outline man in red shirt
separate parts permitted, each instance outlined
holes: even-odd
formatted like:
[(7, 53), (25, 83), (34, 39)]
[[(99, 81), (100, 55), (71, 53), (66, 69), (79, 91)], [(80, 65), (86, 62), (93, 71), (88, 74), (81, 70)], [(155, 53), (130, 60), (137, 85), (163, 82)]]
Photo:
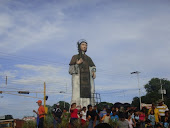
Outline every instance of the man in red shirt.
[(43, 101), (39, 100), (35, 103), (37, 103), (39, 107), (38, 110), (38, 111), (33, 110), (33, 112), (34, 112), (38, 115), (39, 119), (39, 121), (38, 128), (43, 128), (44, 126), (43, 125), (44, 121), (45, 111), (44, 107), (42, 106), (42, 102)]

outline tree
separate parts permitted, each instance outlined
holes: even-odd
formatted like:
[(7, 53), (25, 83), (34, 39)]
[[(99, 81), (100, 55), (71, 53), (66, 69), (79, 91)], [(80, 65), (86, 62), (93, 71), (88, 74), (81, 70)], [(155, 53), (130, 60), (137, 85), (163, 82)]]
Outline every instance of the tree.
[[(59, 101), (61, 111), (62, 110), (64, 109), (64, 101)], [(65, 102), (65, 107), (67, 111), (69, 111), (70, 105), (68, 102)], [(54, 108), (56, 107), (56, 104), (55, 104), (51, 107)]]
[(139, 97), (134, 97), (132, 102), (132, 106), (137, 107), (139, 110), (140, 106)]
[(114, 105), (112, 103), (106, 102), (99, 102), (101, 103), (97, 104), (97, 108), (100, 110), (103, 110), (103, 107), (106, 106), (108, 108), (112, 107)]
[[(146, 95), (141, 97), (142, 103), (148, 103), (146, 104), (156, 103), (160, 98), (161, 100), (161, 94), (158, 92), (160, 92), (159, 90), (161, 89), (161, 85), (162, 83), (162, 88), (166, 90), (166, 94), (164, 95), (164, 99), (166, 106), (167, 104), (169, 108), (170, 106), (170, 81), (163, 79), (156, 78), (152, 78), (148, 83), (149, 84), (144, 85), (144, 87), (146, 90)], [(138, 97), (134, 97), (132, 103), (133, 106), (138, 106), (139, 102), (139, 98)]]

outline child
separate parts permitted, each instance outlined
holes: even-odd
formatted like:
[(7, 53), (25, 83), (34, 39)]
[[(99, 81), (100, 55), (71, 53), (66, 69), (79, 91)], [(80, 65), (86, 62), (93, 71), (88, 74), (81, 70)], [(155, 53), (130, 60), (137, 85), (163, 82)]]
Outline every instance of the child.
[(81, 125), (84, 126), (86, 122), (86, 108), (85, 105), (80, 113), (81, 121)]
[(110, 112), (111, 120), (118, 121), (119, 119), (118, 115), (116, 115), (116, 110), (113, 110), (111, 114)]
[(169, 126), (169, 114), (167, 110), (165, 113), (164, 124), (164, 128), (168, 128)]
[(148, 119), (146, 119), (145, 124), (145, 128), (154, 128), (152, 125), (150, 120)]
[(133, 127), (137, 128), (140, 127), (139, 112), (140, 111), (136, 111), (134, 114), (134, 118), (135, 122), (134, 124), (135, 126)]
[(152, 126), (155, 127), (155, 121), (154, 110), (151, 110), (150, 112), (150, 116), (149, 114), (148, 118), (151, 122)]
[(103, 123), (109, 123), (110, 117), (110, 110), (108, 109), (106, 110), (107, 114), (105, 115), (104, 115), (102, 119)]
[(69, 122), (70, 115), (71, 114), (67, 112), (66, 108), (64, 108), (63, 111), (62, 116), (61, 114), (62, 123), (66, 123)]

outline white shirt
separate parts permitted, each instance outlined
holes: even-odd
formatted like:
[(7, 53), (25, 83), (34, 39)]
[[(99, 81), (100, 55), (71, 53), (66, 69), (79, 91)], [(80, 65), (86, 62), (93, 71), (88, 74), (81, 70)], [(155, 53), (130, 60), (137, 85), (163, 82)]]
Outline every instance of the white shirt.
[(79, 113), (82, 115), (81, 119), (86, 120), (86, 112), (82, 111)]
[(164, 104), (161, 106), (157, 106), (157, 108), (159, 111), (160, 116), (165, 116), (165, 111), (168, 111), (169, 110), (167, 106)]
[(133, 123), (132, 119), (128, 120), (129, 119), (125, 119), (128, 121), (129, 125), (130, 128), (133, 128)]

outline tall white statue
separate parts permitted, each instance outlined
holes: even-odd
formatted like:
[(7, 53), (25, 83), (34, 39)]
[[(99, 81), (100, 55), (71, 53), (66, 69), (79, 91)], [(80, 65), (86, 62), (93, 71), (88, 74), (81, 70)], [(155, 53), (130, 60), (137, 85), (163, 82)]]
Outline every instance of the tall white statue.
[(95, 91), (94, 86), (94, 80), (96, 77), (96, 73), (95, 75), (96, 69), (96, 68), (92, 60), (89, 56), (86, 55), (87, 47), (87, 41), (82, 39), (83, 40), (79, 40), (77, 44), (78, 46), (78, 48), (79, 54), (73, 56), (70, 62), (69, 74), (73, 75), (72, 76), (72, 96), (71, 103), (76, 103), (77, 105), (81, 105), (81, 107), (89, 105), (89, 104), (94, 105), (95, 103), (94, 95)]

